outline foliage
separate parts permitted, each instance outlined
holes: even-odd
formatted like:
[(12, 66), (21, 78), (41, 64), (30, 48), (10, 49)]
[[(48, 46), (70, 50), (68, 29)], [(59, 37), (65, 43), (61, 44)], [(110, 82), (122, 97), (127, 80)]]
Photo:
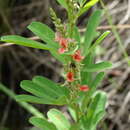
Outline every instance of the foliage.
[(22, 81), (20, 85), (22, 89), (23, 89), (32, 95), (24, 95), (26, 94), (16, 96), (17, 101), (34, 103), (43, 104), (60, 105), (61, 106), (66, 105), (71, 116), (73, 120), (73, 124), (68, 120), (62, 112), (56, 109), (50, 109), (47, 114), (47, 118), (38, 117), (34, 117), (30, 118), (29, 122), (42, 130), (95, 130), (98, 123), (103, 117), (105, 113), (105, 106), (107, 98), (106, 93), (96, 90), (99, 83), (103, 80), (104, 76), (104, 70), (112, 67), (112, 63), (105, 61), (98, 63), (94, 62), (95, 53), (95, 49), (101, 42), (110, 32), (108, 31), (104, 32), (98, 39), (96, 29), (100, 22), (102, 10), (97, 10), (93, 13), (89, 19), (84, 36), (83, 42), (81, 41), (81, 37), (77, 27), (76, 22), (79, 16), (80, 16), (96, 3), (99, 1), (97, 0), (91, 0), (90, 2), (86, 2), (86, 0), (57, 0), (67, 11), (68, 15), (68, 19), (66, 23), (62, 23), (60, 19), (56, 15), (53, 9), (50, 9), (50, 13), (54, 24), (56, 28), (56, 33), (46, 25), (39, 22), (32, 22), (28, 27), (29, 31), (30, 30), (41, 39), (44, 43), (37, 42), (23, 37), (14, 35), (1, 37), (1, 41), (7, 42), (11, 42), (16, 44), (25, 46), (44, 50), (48, 50), (53, 56), (63, 64), (64, 69), (64, 73), (65, 83), (63, 84), (54, 83), (54, 82), (44, 77), (40, 76), (36, 76), (31, 80), (26, 80)]

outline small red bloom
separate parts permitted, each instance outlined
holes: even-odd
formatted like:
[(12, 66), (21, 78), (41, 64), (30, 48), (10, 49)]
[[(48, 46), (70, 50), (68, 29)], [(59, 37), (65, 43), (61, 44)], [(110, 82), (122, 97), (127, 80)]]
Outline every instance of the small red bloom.
[(64, 54), (63, 53), (69, 49), (67, 49), (68, 47), (68, 39), (64, 38), (58, 33), (56, 33), (55, 40), (56, 41), (58, 42), (61, 48), (60, 47), (58, 51), (60, 54)]
[(89, 90), (89, 87), (86, 85), (81, 85), (80, 87), (80, 91), (84, 91), (85, 92)]
[(73, 56), (72, 54), (72, 57), (75, 61), (80, 62), (82, 59), (83, 61), (83, 58), (85, 57), (81, 56), (81, 54), (80, 50), (77, 50)]
[(68, 72), (66, 78), (67, 76), (67, 81), (69, 82), (73, 82), (74, 80), (74, 73), (72, 72)]
[(59, 42), (59, 44), (62, 46), (60, 47), (67, 48), (68, 46), (68, 39), (62, 38), (61, 38)]
[(63, 48), (59, 48), (58, 51), (59, 54), (63, 54), (66, 50)]

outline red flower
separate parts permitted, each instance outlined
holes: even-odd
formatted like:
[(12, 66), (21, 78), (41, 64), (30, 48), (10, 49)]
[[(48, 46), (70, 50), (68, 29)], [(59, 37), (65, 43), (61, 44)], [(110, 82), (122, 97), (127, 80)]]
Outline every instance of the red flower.
[(62, 47), (60, 48), (59, 48), (58, 52), (61, 54), (68, 50), (67, 47), (68, 49), (68, 39), (62, 37), (60, 34), (56, 33), (56, 35), (55, 40), (60, 43), (58, 44)]
[(63, 48), (59, 48), (58, 51), (59, 54), (62, 54), (67, 50)]
[(74, 80), (74, 73), (72, 72), (68, 72), (66, 78), (67, 76), (67, 81), (69, 82), (73, 82)]
[(59, 43), (63, 48), (67, 48), (68, 46), (68, 39), (62, 38), (61, 38), (59, 42)]
[(85, 57), (81, 56), (81, 54), (80, 50), (77, 50), (73, 56), (72, 54), (72, 57), (75, 61), (80, 62), (82, 59), (83, 61), (83, 58)]
[(81, 85), (80, 87), (80, 91), (84, 91), (85, 92), (89, 90), (89, 87), (86, 85)]

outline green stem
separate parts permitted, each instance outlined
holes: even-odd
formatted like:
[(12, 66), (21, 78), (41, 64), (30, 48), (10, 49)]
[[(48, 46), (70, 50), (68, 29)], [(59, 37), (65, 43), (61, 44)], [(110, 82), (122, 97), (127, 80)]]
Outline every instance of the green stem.
[[(33, 115), (41, 118), (45, 118), (44, 115), (31, 105), (25, 102), (17, 102), (17, 103), (29, 112)], [(0, 91), (2, 91), (3, 92), (14, 100), (16, 101), (16, 97), (15, 99), (16, 95), (16, 94), (9, 89), (7, 87), (0, 83)]]

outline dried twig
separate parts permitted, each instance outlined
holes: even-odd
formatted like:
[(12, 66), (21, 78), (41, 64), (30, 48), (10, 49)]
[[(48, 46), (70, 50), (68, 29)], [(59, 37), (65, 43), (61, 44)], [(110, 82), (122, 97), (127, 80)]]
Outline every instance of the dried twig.
[[(127, 24), (123, 25), (115, 25), (115, 28), (118, 29), (130, 29), (130, 24)], [(108, 26), (100, 26), (96, 29), (99, 30), (108, 30), (112, 29), (112, 26), (106, 25)], [(4, 47), (6, 47), (11, 46), (16, 44), (12, 43), (4, 43), (6, 44), (1, 44), (0, 47), (0, 49)], [(37, 40), (40, 38), (36, 37), (31, 37), (28, 39)], [(85, 27), (84, 29), (80, 29), (79, 31), (81, 32), (85, 32)]]

